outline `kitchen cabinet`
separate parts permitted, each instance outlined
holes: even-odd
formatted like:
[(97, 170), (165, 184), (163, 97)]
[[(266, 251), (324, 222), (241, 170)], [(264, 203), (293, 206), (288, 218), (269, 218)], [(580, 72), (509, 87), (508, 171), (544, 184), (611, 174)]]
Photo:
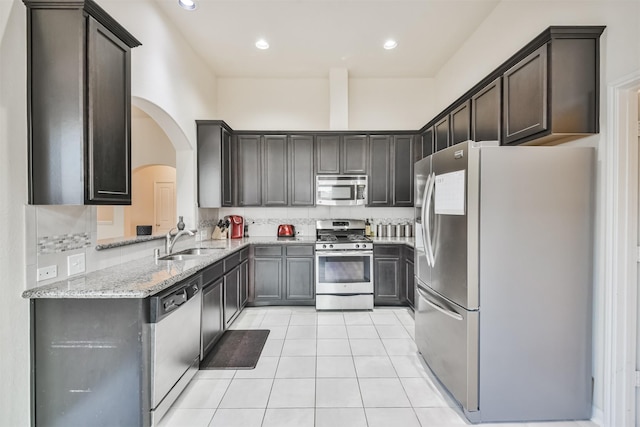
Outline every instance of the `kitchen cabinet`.
[(310, 135), (291, 135), (289, 138), (289, 162), (288, 160), (290, 174), (289, 183), (289, 206), (314, 206), (315, 202), (314, 145), (314, 137)]
[(403, 285), (404, 271), (402, 263), (402, 245), (386, 244), (374, 244), (374, 305), (404, 305)]
[(423, 135), (417, 134), (413, 136), (413, 163), (417, 162), (423, 158), (422, 140), (422, 136)]
[(404, 280), (405, 292), (406, 300), (410, 307), (415, 308), (415, 287), (414, 264), (414, 249), (406, 246), (402, 249), (404, 249), (403, 259), (404, 265)]
[(369, 191), (368, 198), (368, 206), (372, 207), (381, 206), (390, 206), (392, 198), (391, 169), (392, 164), (391, 159), (391, 151), (392, 143), (391, 136), (387, 135), (375, 135), (370, 137), (370, 162), (369, 169), (371, 172), (368, 182)]
[(599, 37), (605, 27), (550, 27), (548, 40), (503, 73), (503, 144), (513, 145), (534, 140), (538, 143), (547, 143), (572, 139), (599, 131)]
[(252, 275), (253, 280), (250, 285), (250, 296), (248, 305), (313, 305), (315, 301), (315, 268), (314, 249), (313, 245), (257, 245), (252, 248), (253, 252), (252, 261), (253, 270)]
[(372, 207), (389, 206), (413, 206), (413, 174), (414, 144), (412, 135), (371, 135), (369, 139), (369, 198), (368, 206)]
[(468, 100), (456, 108), (449, 114), (450, 126), (451, 126), (450, 133), (450, 145), (454, 145), (469, 140), (471, 136), (470, 128), (471, 120), (471, 104), (470, 100)]
[(501, 78), (499, 77), (471, 97), (471, 110), (472, 114), (471, 125), (471, 139), (475, 141), (500, 141), (501, 127)]
[(434, 132), (433, 127), (429, 127), (421, 134), (422, 144), (422, 158), (428, 157), (429, 155), (433, 154), (434, 150)]
[(444, 117), (434, 125), (434, 144), (433, 142), (434, 152), (436, 152), (446, 148), (450, 145), (450, 136), (449, 119), (448, 115)]
[(223, 121), (196, 121), (197, 131), (197, 160), (198, 168), (197, 172), (198, 186), (198, 206), (204, 208), (213, 208), (233, 205), (233, 184), (232, 141), (231, 130)]
[(240, 303), (240, 309), (243, 309), (246, 305), (248, 301), (249, 295), (249, 266), (248, 259), (246, 259), (241, 262), (240, 267), (239, 287)]
[(29, 204), (118, 205), (131, 205), (131, 49), (141, 44), (92, 0), (68, 2), (61, 8), (59, 3), (41, 0), (24, 0), (27, 10), (28, 49), (27, 78), (29, 141), (28, 151), (29, 167)]
[(287, 139), (287, 135), (267, 135), (263, 137), (263, 177), (262, 200), (264, 206), (286, 206), (288, 201), (288, 170)]
[(319, 135), (316, 139), (316, 173), (321, 174), (367, 174), (368, 152), (368, 137), (365, 135)]
[(409, 207), (413, 206), (413, 194), (414, 178), (413, 174), (414, 156), (413, 152), (414, 148), (413, 135), (397, 135), (393, 137), (393, 172), (392, 179), (393, 191), (392, 206), (397, 207)]
[(236, 147), (238, 155), (238, 159), (237, 163), (238, 167), (237, 173), (238, 185), (238, 206), (262, 206), (262, 158), (261, 135), (239, 135), (237, 138), (237, 143)]
[[(200, 360), (203, 360), (213, 347), (225, 330), (223, 298), (224, 296), (224, 279), (222, 276), (222, 263), (217, 263), (220, 271), (216, 278), (204, 283), (203, 282), (202, 295), (201, 324), (201, 343)], [(211, 267), (208, 270), (215, 268)]]
[(236, 266), (229, 271), (225, 273), (223, 281), (224, 289), (224, 319), (225, 329), (227, 329), (235, 319), (239, 313), (240, 307), (239, 303), (240, 299), (239, 291), (240, 277), (240, 267)]

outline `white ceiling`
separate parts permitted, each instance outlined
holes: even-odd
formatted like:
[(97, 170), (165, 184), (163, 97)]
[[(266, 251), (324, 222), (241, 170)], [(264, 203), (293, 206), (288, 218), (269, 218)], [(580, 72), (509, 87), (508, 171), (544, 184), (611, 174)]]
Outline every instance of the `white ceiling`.
[[(175, 0), (155, 0), (167, 16), (190, 42), (193, 47), (218, 77), (327, 77), (330, 68), (347, 68), (350, 77), (367, 78), (417, 78), (432, 77), (495, 8), (500, 0), (303, 0), (197, 0), (197, 10), (187, 11), (180, 8)], [(382, 46), (387, 37), (396, 39), (399, 45), (395, 50), (385, 51)], [(264, 52), (255, 48), (255, 41), (264, 37), (272, 47)]]

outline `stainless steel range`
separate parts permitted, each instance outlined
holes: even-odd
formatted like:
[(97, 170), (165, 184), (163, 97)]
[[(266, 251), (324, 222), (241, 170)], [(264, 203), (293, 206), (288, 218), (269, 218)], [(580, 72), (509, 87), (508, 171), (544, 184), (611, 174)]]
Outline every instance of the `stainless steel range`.
[(321, 220), (316, 222), (316, 310), (366, 310), (373, 309), (373, 245), (372, 240), (365, 236), (365, 222), (361, 220)]

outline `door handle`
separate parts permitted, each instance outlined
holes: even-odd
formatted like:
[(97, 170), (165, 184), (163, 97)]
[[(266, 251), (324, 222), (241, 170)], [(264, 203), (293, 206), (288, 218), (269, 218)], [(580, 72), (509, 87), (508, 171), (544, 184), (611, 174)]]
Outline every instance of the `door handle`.
[(430, 214), (432, 201), (432, 197), (435, 185), (435, 173), (430, 173), (427, 183), (427, 187), (425, 191), (425, 200), (423, 204), (423, 227), (427, 260), (431, 267), (435, 267), (435, 256), (431, 239), (430, 220)]
[(459, 314), (445, 308), (440, 305), (433, 302), (429, 299), (429, 295), (423, 290), (418, 286), (417, 288), (418, 292), (425, 302), (434, 308), (438, 311), (456, 320), (462, 321), (464, 317)]

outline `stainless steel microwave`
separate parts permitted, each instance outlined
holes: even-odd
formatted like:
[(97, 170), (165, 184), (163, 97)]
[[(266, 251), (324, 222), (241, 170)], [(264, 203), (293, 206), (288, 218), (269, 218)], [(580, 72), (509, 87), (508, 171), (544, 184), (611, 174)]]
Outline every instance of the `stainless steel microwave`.
[(368, 192), (367, 187), (368, 177), (365, 175), (316, 175), (316, 205), (348, 206), (361, 205), (366, 205), (368, 201)]

